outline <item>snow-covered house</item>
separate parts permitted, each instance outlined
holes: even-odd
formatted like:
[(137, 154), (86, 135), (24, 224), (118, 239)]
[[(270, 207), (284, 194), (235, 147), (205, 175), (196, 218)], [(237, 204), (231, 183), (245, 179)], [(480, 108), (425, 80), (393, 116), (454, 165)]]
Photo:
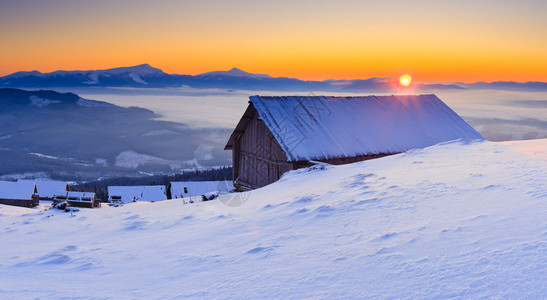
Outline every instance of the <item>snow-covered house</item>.
[(90, 207), (88, 208), (100, 207), (100, 201), (95, 197), (95, 193), (91, 192), (66, 191), (65, 191), (55, 192), (53, 199), (54, 203), (67, 202), (69, 205), (79, 207)]
[(32, 182), (22, 182), (0, 181), (0, 204), (12, 205), (14, 206), (31, 207), (39, 205), (39, 197), (37, 191), (36, 185)]
[(36, 186), (37, 190), (40, 200), (53, 200), (56, 194), (65, 191), (69, 191), (69, 186), (67, 182), (61, 181), (39, 180), (21, 180), (21, 179), (17, 182), (33, 182)]
[(485, 139), (435, 95), (385, 96), (334, 97), (330, 96), (251, 96), (248, 107), (227, 142), (224, 150), (232, 150), (234, 186), (239, 189), (257, 188), (276, 181), (287, 171), (310, 165), (315, 161), (337, 164), (349, 163), (399, 153), (415, 148), (422, 148), (442, 142), (458, 139)]
[(146, 201), (153, 202), (158, 201), (167, 200), (167, 194), (166, 189), (164, 185), (156, 185), (154, 186), (108, 186), (108, 201), (111, 203), (128, 203), (136, 201)]
[(209, 196), (212, 194), (227, 193), (234, 189), (232, 181), (187, 181), (185, 182), (170, 182), (168, 188), (168, 199), (188, 198), (197, 197), (201, 198), (202, 195)]

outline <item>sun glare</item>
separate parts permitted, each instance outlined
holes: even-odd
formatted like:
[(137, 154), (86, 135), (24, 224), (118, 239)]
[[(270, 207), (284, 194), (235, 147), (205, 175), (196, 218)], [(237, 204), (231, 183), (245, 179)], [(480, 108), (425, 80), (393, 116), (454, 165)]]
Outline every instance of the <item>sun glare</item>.
[(401, 85), (405, 86), (409, 86), (411, 82), (412, 78), (407, 74), (404, 74), (406, 75), (401, 76), (399, 80)]

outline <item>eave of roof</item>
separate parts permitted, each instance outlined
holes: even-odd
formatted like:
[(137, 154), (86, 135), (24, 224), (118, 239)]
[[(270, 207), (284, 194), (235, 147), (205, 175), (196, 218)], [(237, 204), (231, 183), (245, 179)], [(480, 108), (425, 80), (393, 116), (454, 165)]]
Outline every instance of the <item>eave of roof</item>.
[(245, 128), (250, 120), (251, 120), (253, 112), (254, 111), (256, 110), (253, 105), (251, 101), (249, 101), (249, 104), (243, 115), (232, 133), (227, 143), (224, 148), (224, 150), (232, 150), (236, 139), (244, 132)]

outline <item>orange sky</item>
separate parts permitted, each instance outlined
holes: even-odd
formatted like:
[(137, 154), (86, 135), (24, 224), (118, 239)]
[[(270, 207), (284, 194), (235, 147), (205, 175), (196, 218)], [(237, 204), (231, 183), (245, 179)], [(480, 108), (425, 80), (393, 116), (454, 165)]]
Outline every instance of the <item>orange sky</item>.
[(378, 1), (373, 4), (363, 1), (250, 1), (245, 0), (163, 1), (128, 0), (110, 1), (34, 0), (24, 1), (0, 1), (0, 76), (23, 70), (43, 71), (100, 69), (148, 63), (169, 73), (194, 74), (237, 67), (249, 72), (308, 79), (341, 79), (368, 78), (373, 76), (398, 78), (402, 73), (409, 73), (417, 81), (473, 81), (484, 80), (547, 81), (547, 0), (514, 1), (503, 0), (447, 1)]

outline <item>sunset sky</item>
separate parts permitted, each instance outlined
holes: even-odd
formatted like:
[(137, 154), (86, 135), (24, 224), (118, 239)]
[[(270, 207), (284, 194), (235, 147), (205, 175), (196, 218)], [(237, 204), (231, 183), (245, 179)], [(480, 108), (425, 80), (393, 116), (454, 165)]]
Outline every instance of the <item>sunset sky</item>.
[(397, 78), (406, 72), (418, 81), (462, 81), (469, 82), (483, 80), (547, 81), (547, 0), (403, 1), (368, 1), (348, 0), (326, 1), (253, 1), (249, 0), (219, 1), (170, 1), (102, 0), (86, 1), (64, 0), (5, 0), (0, 2), (0, 76), (23, 70), (37, 70), (41, 71), (102, 69), (148, 63), (169, 73), (194, 74), (237, 67), (249, 72), (316, 80), (366, 78), (375, 76)]

